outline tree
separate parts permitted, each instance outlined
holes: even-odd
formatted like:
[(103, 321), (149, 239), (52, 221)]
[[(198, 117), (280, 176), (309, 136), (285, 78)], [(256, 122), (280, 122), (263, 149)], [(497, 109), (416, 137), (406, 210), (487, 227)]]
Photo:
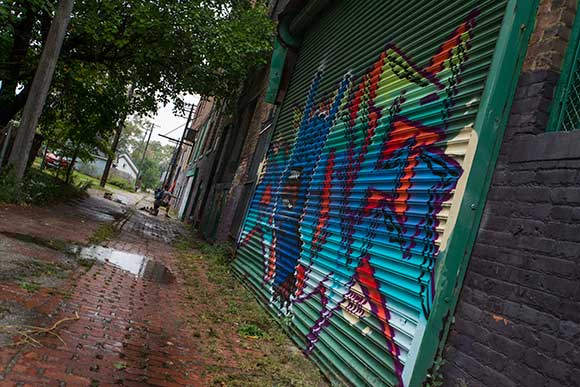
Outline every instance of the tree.
[(118, 153), (127, 153), (136, 162), (141, 174), (141, 186), (145, 189), (154, 189), (159, 185), (159, 181), (162, 174), (168, 167), (174, 148), (170, 145), (164, 145), (158, 141), (150, 141), (145, 154), (143, 165), (139, 164), (145, 150), (145, 145), (144, 136), (146, 132), (152, 124), (146, 118), (135, 116), (126, 122), (125, 129), (121, 137), (118, 148)]
[(58, 7), (54, 18), (51, 23), (47, 37), (27, 97), (22, 115), (22, 117), (11, 152), (9, 163), (13, 165), (17, 179), (22, 179), (28, 166), (29, 155), (32, 148), (37, 124), (44, 107), (45, 102), (52, 82), (53, 76), (69, 22), (72, 9), (74, 4), (74, 0), (59, 0)]
[[(77, 0), (67, 35), (62, 49), (58, 77), (65, 81), (67, 71), (72, 71), (87, 83), (96, 72), (98, 78), (115, 87), (105, 88), (111, 101), (126, 93), (127, 84), (135, 85), (135, 96), (127, 112), (144, 114), (155, 110), (158, 103), (176, 99), (177, 107), (184, 107), (176, 96), (183, 94), (198, 94), (220, 96), (228, 95), (235, 91), (251, 67), (264, 60), (270, 46), (272, 26), (263, 5), (252, 6), (249, 1), (231, 0), (154, 0), (145, 2), (140, 0)], [(0, 127), (4, 125), (22, 109), (40, 53), (46, 39), (48, 28), (53, 16), (54, 0), (6, 0), (0, 4), (0, 80), (2, 84), (0, 91)], [(55, 87), (57, 93), (67, 92), (66, 82)]]
[[(118, 149), (118, 154), (127, 154), (132, 155), (133, 151), (143, 142), (145, 133), (154, 124), (147, 119), (140, 116), (135, 116), (128, 120), (127, 121), (119, 142)], [(139, 156), (135, 161), (140, 160)]]
[[(173, 153), (174, 147), (170, 145), (164, 145), (158, 141), (151, 141), (148, 146), (143, 165), (141, 169), (142, 183), (142, 187), (152, 189), (158, 187), (162, 173), (167, 170)], [(131, 156), (134, 160), (140, 160), (139, 157), (143, 155), (144, 146), (144, 142), (139, 142), (139, 145), (132, 151)]]
[(60, 72), (54, 82), (53, 92), (49, 96), (45, 110), (40, 123), (40, 133), (47, 139), (49, 146), (53, 149), (59, 149), (64, 155), (72, 156), (72, 150), (77, 150), (79, 158), (86, 161), (92, 158), (92, 154), (109, 152), (109, 139), (114, 129), (119, 123), (118, 117), (129, 109), (125, 96), (113, 92), (123, 83), (92, 69), (92, 66), (79, 66), (74, 68), (68, 67)]

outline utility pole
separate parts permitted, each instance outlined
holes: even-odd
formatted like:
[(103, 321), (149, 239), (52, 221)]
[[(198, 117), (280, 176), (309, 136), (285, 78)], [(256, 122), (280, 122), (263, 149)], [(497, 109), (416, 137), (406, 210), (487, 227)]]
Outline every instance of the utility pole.
[(173, 172), (175, 172), (175, 168), (177, 165), (177, 161), (181, 152), (181, 147), (189, 129), (189, 125), (195, 109), (195, 104), (191, 104), (191, 109), (189, 109), (189, 113), (187, 116), (187, 120), (185, 124), (185, 128), (178, 143), (175, 148), (175, 152), (173, 152), (173, 156), (171, 159), (171, 164), (169, 165), (169, 169), (165, 177), (165, 181), (163, 183), (164, 186), (170, 183), (173, 178)]
[[(144, 161), (146, 154), (153, 130), (156, 125), (155, 124), (151, 124), (148, 135), (147, 140), (144, 147), (142, 158), (140, 162), (140, 171), (141, 171), (143, 167)], [(147, 132), (144, 135), (147, 136)], [(145, 141), (145, 137), (144, 137), (143, 141)]]
[(74, 0), (60, 0), (56, 12), (55, 16), (51, 24), (47, 39), (39, 61), (23, 111), (20, 126), (10, 155), (9, 162), (15, 169), (16, 176), (20, 181), (25, 173), (32, 145), (37, 124), (43, 109), (50, 86), (53, 78), (54, 72), (69, 22), (74, 3)]
[(184, 131), (179, 142), (176, 146), (168, 171), (164, 181), (164, 186), (170, 183), (173, 178), (173, 174), (176, 166), (184, 139), (187, 134), (194, 110), (196, 106), (195, 104), (192, 104), (191, 108), (189, 112)]
[[(111, 148), (112, 156), (109, 156), (105, 165), (101, 178), (100, 182), (100, 186), (104, 188), (106, 185), (110, 171), (116, 152), (120, 139), (123, 130), (125, 125), (127, 115), (126, 113), (120, 122), (115, 134)], [(128, 94), (129, 106), (132, 100), (134, 89), (134, 85), (129, 86)]]
[(172, 155), (171, 161), (168, 167), (168, 168), (164, 181), (163, 186), (165, 186), (169, 184), (172, 178), (172, 177), (174, 170), (179, 151), (182, 143), (182, 142), (181, 138), (176, 144)]
[[(138, 175), (136, 181), (136, 187), (137, 191), (140, 188), (141, 184), (142, 175), (146, 154), (153, 130), (156, 125), (152, 123), (151, 124), (149, 130), (148, 138), (147, 136), (147, 132), (146, 131), (143, 140), (143, 142), (145, 142), (145, 144), (142, 157), (140, 162)], [(146, 136), (147, 138), (146, 142), (145, 141), (145, 140)]]

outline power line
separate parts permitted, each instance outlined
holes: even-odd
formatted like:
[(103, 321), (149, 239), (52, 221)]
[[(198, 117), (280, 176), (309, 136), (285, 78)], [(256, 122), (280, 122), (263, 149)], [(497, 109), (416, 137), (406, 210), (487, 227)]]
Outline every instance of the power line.
[[(179, 129), (184, 126), (186, 126), (188, 121), (186, 121), (186, 123), (178, 125), (178, 126), (172, 129), (168, 132), (164, 134), (166, 136), (175, 131)], [(189, 108), (190, 112), (188, 120), (191, 116), (191, 112), (194, 107), (195, 107), (195, 103), (184, 103), (185, 108)], [(182, 117), (180, 114), (178, 117)], [(186, 116), (183, 116), (183, 118), (186, 118)]]
[(180, 125), (174, 128), (168, 132), (164, 134), (166, 136), (175, 131), (186, 125), (186, 123), (182, 124), (180, 124)]

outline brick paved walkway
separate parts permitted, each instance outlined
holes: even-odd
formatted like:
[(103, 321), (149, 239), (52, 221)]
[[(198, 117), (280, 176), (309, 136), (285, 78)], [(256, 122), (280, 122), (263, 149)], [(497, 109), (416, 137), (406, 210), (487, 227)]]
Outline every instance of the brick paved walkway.
[[(103, 387), (107, 386), (166, 387), (238, 386), (251, 387), (292, 386), (327, 386), (317, 370), (286, 337), (247, 291), (228, 273), (228, 269), (211, 248), (193, 241), (176, 245), (175, 241), (187, 234), (181, 224), (161, 216), (156, 217), (95, 196), (79, 202), (47, 208), (0, 206), (0, 387)], [(73, 259), (62, 246), (66, 242), (84, 246), (99, 227), (112, 222), (122, 226), (120, 234), (102, 246), (83, 249), (110, 261), (96, 263), (88, 270), (78, 258)], [(3, 334), (2, 329), (10, 324), (46, 327), (77, 314), (80, 319), (63, 322), (54, 332), (59, 335), (35, 336), (39, 344), (1, 346), (21, 340), (21, 335)], [(262, 330), (260, 335), (242, 333), (242, 327)], [(111, 263), (132, 262), (125, 270)], [(196, 250), (192, 246), (209, 249), (206, 254)], [(26, 273), (28, 266), (41, 273)], [(19, 315), (17, 323), (11, 323), (12, 315)], [(37, 289), (30, 287), (36, 281)]]
[[(43, 347), (7, 348), (0, 351), (0, 387), (17, 386), (80, 386), (201, 386), (199, 377), (204, 362), (195, 355), (195, 344), (190, 342), (186, 332), (180, 329), (184, 312), (179, 309), (181, 305), (173, 267), (171, 242), (182, 232), (177, 223), (135, 212), (124, 226), (119, 238), (107, 244), (108, 247), (149, 257), (153, 260), (144, 269), (146, 280), (110, 264), (96, 264), (79, 280), (71, 297), (60, 306), (56, 320), (73, 316), (78, 313), (80, 320), (64, 322), (58, 332), (60, 338), (50, 336), (40, 339)], [(154, 263), (163, 262), (163, 266)]]

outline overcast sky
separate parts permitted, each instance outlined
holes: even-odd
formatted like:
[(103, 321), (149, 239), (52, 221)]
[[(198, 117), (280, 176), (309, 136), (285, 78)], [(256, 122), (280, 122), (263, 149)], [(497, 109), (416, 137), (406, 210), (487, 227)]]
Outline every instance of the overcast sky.
[[(156, 116), (151, 119), (157, 126), (155, 128), (151, 140), (159, 141), (164, 144), (172, 144), (169, 140), (159, 136), (158, 134), (164, 134), (181, 125), (183, 126), (167, 135), (178, 140), (182, 136), (187, 118), (188, 117), (182, 117), (176, 116), (173, 112), (174, 103), (170, 103), (165, 106), (160, 106)], [(199, 96), (195, 95), (189, 95), (184, 97), (186, 103), (193, 103), (197, 104), (199, 101)]]

